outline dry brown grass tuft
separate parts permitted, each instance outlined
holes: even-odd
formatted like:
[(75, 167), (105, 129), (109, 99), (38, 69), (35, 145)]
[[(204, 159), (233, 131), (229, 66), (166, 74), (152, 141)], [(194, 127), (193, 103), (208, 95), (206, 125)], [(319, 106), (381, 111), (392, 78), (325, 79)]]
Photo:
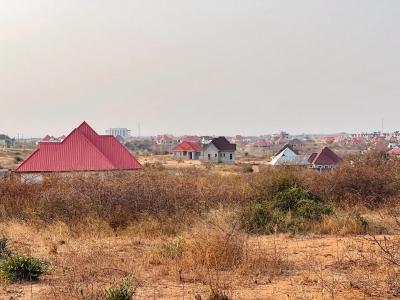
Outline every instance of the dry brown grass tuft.
[(246, 241), (243, 235), (235, 231), (227, 232), (223, 232), (219, 230), (214, 230), (210, 229), (194, 233), (191, 239), (188, 240), (183, 260), (183, 265), (190, 269), (198, 268), (200, 266), (210, 269), (221, 271), (236, 269), (243, 263), (245, 250), (245, 245)]

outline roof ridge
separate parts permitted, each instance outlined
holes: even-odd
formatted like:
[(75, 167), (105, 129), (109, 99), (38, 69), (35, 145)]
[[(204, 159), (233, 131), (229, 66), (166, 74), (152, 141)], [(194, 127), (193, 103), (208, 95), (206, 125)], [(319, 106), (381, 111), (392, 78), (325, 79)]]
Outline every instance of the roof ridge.
[[(102, 138), (106, 137), (109, 138), (113, 138), (111, 139), (115, 140), (116, 144), (118, 144), (120, 148), (124, 150), (126, 152), (131, 156), (131, 154), (127, 148), (119, 142), (117, 138), (115, 136), (111, 135), (99, 135), (96, 133), (98, 137)], [(104, 152), (99, 149), (99, 150), (109, 161), (109, 157), (104, 154)], [(142, 166), (140, 162), (134, 157), (133, 157), (136, 162), (141, 166)], [(118, 169), (120, 168), (114, 163), (113, 163), (111, 164)]]
[[(70, 135), (75, 131), (91, 144), (96, 150), (100, 154), (115, 168), (117, 168), (117, 166), (110, 160), (108, 156), (95, 145), (92, 140), (91, 140), (84, 134), (79, 130), (77, 128), (73, 130)], [(65, 141), (64, 139), (63, 142)]]
[[(99, 135), (86, 121), (83, 121), (77, 128), (72, 131), (77, 131), (89, 141), (107, 160), (112, 165), (116, 168), (117, 168), (115, 162), (112, 162), (108, 155), (98, 147), (93, 139), (88, 135), (86, 135), (82, 128), (85, 127), (95, 134), (97, 137), (101, 138), (102, 136), (103, 135)], [(112, 135), (108, 135), (108, 136), (112, 136), (113, 137)]]

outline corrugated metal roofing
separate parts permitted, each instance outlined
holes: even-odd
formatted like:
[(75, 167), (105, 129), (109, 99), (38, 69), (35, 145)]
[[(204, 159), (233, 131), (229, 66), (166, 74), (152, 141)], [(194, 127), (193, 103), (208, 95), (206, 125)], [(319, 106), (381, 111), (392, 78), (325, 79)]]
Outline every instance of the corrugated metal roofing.
[(342, 159), (338, 157), (332, 150), (325, 146), (322, 150), (317, 153), (314, 153), (310, 156), (309, 161), (311, 164), (318, 165), (336, 165), (340, 163)]
[(78, 128), (73, 130), (62, 142), (48, 143), (40, 143), (37, 149), (25, 160), (21, 164), (16, 170), (16, 172), (24, 173), (31, 172), (60, 172), (83, 171), (127, 170), (131, 170), (142, 169), (141, 165), (131, 153), (112, 136), (103, 135), (99, 135), (84, 121)]
[(172, 151), (197, 151), (197, 152), (202, 150), (201, 146), (199, 144), (191, 142), (183, 141), (185, 142), (183, 142), (175, 147)]

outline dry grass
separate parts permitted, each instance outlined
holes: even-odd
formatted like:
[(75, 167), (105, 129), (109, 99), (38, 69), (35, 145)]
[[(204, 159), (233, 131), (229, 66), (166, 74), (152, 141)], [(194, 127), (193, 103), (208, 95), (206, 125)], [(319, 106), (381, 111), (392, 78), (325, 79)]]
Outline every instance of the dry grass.
[[(205, 299), (213, 292), (219, 291), (237, 299), (334, 299), (338, 298), (359, 299), (371, 297), (389, 298), (400, 294), (398, 260), (400, 245), (395, 228), (396, 221), (390, 216), (399, 213), (399, 206), (393, 199), (399, 199), (399, 163), (381, 157), (371, 161), (357, 161), (353, 164), (345, 164), (332, 173), (319, 173), (300, 168), (263, 168), (261, 172), (248, 174), (238, 171), (238, 167), (221, 168), (222, 176), (199, 169), (168, 170), (156, 168), (142, 172), (98, 175), (50, 176), (40, 183), (23, 183), (16, 177), (0, 178), (0, 235), (8, 237), (12, 252), (31, 255), (51, 262), (51, 272), (35, 285), (17, 284), (4, 286), (0, 293), (0, 299), (8, 296), (41, 299), (101, 299), (105, 289), (129, 276), (139, 281), (138, 299), (157, 299), (201, 295)], [(248, 235), (239, 229), (238, 219), (242, 208), (248, 204), (270, 199), (279, 189), (287, 185), (302, 186), (321, 197), (322, 202), (334, 208), (334, 213), (310, 223), (309, 232), (302, 235), (288, 235), (277, 232), (267, 236)], [(385, 245), (377, 243), (386, 233), (391, 234)], [(377, 240), (371, 240), (367, 234), (377, 234)], [(389, 261), (390, 255), (394, 255), (396, 263)]]
[[(163, 245), (172, 239), (166, 235), (148, 239), (132, 235), (127, 231), (116, 236), (112, 231), (99, 237), (96, 229), (87, 232), (85, 236), (77, 237), (69, 231), (67, 226), (60, 223), (38, 229), (37, 224), (9, 223), (0, 223), (0, 233), (9, 237), (12, 250), (19, 253), (29, 254), (51, 261), (51, 272), (36, 284), (15, 284), (4, 286), (0, 293), (0, 299), (6, 295), (37, 299), (99, 299), (106, 288), (128, 276), (136, 279), (139, 284), (137, 299), (148, 299), (193, 298), (198, 293), (206, 300), (211, 290), (222, 291), (236, 299), (272, 299), (283, 298), (296, 299), (308, 297), (314, 299), (340, 298), (359, 299), (367, 297), (367, 292), (356, 286), (366, 282), (360, 273), (365, 268), (364, 257), (372, 256), (373, 244), (364, 239), (350, 238), (337, 238), (329, 236), (317, 238), (303, 237), (292, 238), (286, 235), (260, 236), (244, 236), (240, 231), (232, 243), (224, 231), (215, 227), (208, 230), (210, 237), (201, 232), (203, 227), (197, 224), (180, 237), (185, 240), (185, 246), (180, 256), (160, 257), (157, 263), (151, 258)], [(386, 292), (391, 292), (382, 273), (377, 273), (383, 278), (370, 288), (382, 289)], [(369, 264), (371, 278), (375, 270), (385, 270), (377, 264)]]

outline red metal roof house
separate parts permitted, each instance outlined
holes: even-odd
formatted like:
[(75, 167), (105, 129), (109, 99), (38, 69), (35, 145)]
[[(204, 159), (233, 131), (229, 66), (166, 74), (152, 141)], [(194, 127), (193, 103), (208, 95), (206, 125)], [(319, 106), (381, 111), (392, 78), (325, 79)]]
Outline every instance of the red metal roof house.
[(311, 168), (319, 170), (327, 170), (335, 168), (338, 164), (342, 161), (340, 157), (335, 154), (332, 150), (327, 147), (324, 147), (323, 149), (316, 153), (312, 153), (308, 160), (308, 161), (311, 165)]
[(123, 170), (135, 170), (142, 169), (141, 165), (131, 153), (112, 136), (108, 135), (99, 135), (84, 121), (79, 127), (75, 129), (61, 142), (40, 142), (37, 149), (26, 159), (18, 166), (15, 172), (20, 173), (70, 172), (83, 171), (100, 171)]
[(185, 141), (178, 145), (172, 150), (174, 158), (182, 160), (197, 160), (199, 159), (201, 155), (202, 147), (198, 144), (193, 142)]

